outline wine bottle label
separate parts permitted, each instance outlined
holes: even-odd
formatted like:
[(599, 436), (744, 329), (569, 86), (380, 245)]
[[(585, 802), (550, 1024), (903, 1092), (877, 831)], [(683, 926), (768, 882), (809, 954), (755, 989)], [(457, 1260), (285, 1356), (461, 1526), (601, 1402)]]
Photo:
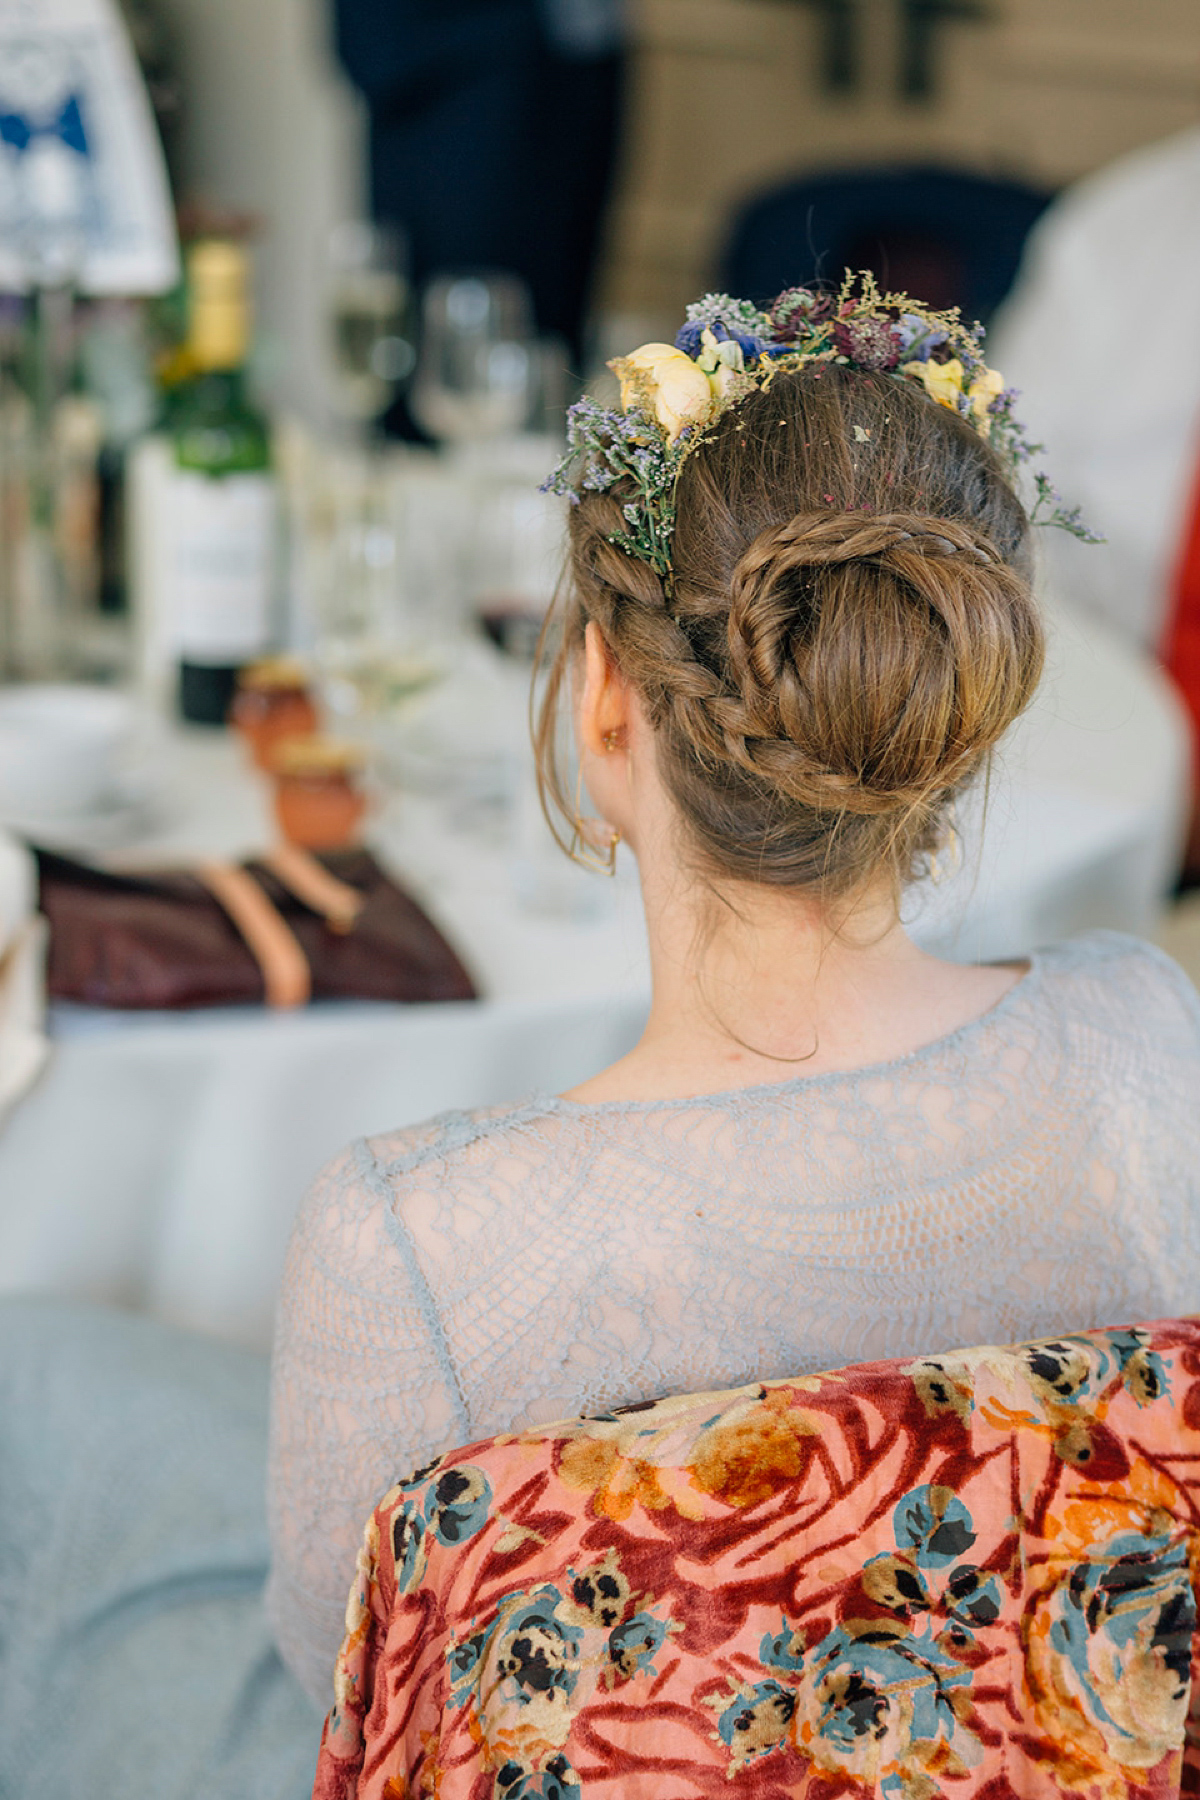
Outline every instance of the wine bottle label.
[(195, 471), (174, 469), (164, 497), (166, 609), (174, 652), (185, 661), (212, 666), (239, 664), (259, 655), (270, 645), (277, 526), (276, 491), (273, 476), (262, 472), (232, 474), (214, 478)]

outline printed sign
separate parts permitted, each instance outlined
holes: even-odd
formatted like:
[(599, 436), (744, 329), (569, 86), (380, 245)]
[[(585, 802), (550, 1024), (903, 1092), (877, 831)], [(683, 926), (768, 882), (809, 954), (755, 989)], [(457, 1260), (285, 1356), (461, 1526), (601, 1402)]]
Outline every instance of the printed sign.
[(178, 252), (165, 166), (149, 102), (115, 0), (0, 0), (0, 291), (25, 291), (34, 285), (66, 282), (89, 294), (141, 294), (165, 291), (178, 279)]

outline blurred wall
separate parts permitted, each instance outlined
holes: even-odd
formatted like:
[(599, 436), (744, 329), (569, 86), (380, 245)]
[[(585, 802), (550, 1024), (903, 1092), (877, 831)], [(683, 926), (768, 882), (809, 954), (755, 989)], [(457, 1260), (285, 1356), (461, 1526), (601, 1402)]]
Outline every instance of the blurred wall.
[[(928, 100), (905, 99), (897, 90), (907, 0), (856, 0), (859, 82), (851, 92), (828, 93), (820, 81), (827, 8), (812, 0), (630, 0), (634, 57), (626, 144), (599, 299), (606, 312), (672, 323), (686, 301), (709, 285), (729, 219), (743, 199), (790, 175), (886, 159), (933, 159), (1058, 186), (1128, 150), (1200, 120), (1200, 5), (1190, 0), (980, 0), (981, 20), (950, 18), (934, 30)], [(330, 55), (325, 0), (160, 0), (180, 40), (186, 107), (181, 156), (190, 188), (262, 214), (267, 228), (259, 253), (260, 317), (275, 363), (272, 385), (281, 399), (315, 422), (323, 420), (321, 250), (330, 222), (361, 210), (366, 177), (361, 109)]]
[(325, 384), (322, 254), (331, 223), (362, 212), (365, 181), (364, 123), (358, 100), (338, 71), (329, 48), (325, 0), (160, 0), (177, 42), (184, 97), (180, 161), (184, 191), (261, 215), (264, 230), (256, 251), (258, 309), (266, 384), (277, 401), (319, 425), (329, 416)]
[(883, 160), (934, 160), (1057, 187), (1129, 150), (1200, 120), (1200, 5), (1184, 0), (985, 0), (978, 19), (949, 19), (934, 28), (929, 67), (933, 90), (927, 100), (906, 99), (898, 90), (905, 23), (912, 13), (904, 0), (857, 0), (860, 81), (850, 92), (828, 92), (820, 84), (828, 7), (796, 0), (632, 0), (636, 53), (624, 171), (611, 225), (603, 298), (612, 311), (673, 317), (708, 284), (730, 215), (743, 199), (790, 175)]

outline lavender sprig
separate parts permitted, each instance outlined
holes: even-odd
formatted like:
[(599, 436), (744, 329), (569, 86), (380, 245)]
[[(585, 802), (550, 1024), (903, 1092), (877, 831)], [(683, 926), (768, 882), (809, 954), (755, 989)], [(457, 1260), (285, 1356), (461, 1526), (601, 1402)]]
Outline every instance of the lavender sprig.
[(670, 574), (670, 548), (675, 519), (674, 484), (692, 434), (686, 431), (670, 446), (656, 422), (640, 409), (626, 412), (604, 407), (587, 396), (568, 409), (567, 453), (541, 489), (560, 495), (577, 505), (581, 491), (603, 492), (627, 483), (633, 492), (621, 502), (627, 529), (610, 534), (610, 543), (649, 564), (664, 579)]
[[(1083, 523), (1079, 506), (1064, 506), (1062, 496), (1044, 472), (1038, 471), (1033, 476), (1036, 499), (1030, 514), (1031, 523), (1062, 528), (1086, 544), (1097, 544), (1105, 542), (1105, 538)], [(1044, 508), (1048, 509), (1042, 517)]]

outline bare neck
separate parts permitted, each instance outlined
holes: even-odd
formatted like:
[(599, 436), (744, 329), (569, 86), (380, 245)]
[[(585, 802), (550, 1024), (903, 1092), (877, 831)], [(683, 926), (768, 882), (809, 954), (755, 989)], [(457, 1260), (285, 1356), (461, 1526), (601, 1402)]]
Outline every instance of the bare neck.
[(669, 835), (645, 834), (639, 861), (651, 956), (653, 1000), (644, 1035), (630, 1054), (571, 1092), (580, 1101), (671, 1099), (783, 1081), (795, 1076), (865, 1067), (894, 1059), (946, 1035), (988, 1011), (1021, 976), (1022, 967), (964, 966), (940, 961), (917, 948), (899, 925), (890, 891), (869, 891), (835, 915), (806, 895), (758, 884), (707, 884), (692, 877), (672, 852)]

